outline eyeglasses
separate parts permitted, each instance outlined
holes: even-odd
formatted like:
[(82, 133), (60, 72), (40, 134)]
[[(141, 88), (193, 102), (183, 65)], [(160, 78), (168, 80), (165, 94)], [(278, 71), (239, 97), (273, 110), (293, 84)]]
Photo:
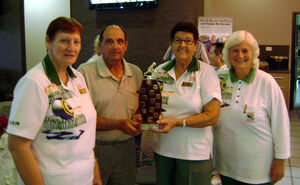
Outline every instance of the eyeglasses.
[(192, 40), (187, 40), (176, 38), (174, 39), (174, 43), (179, 44), (181, 44), (183, 42), (188, 45), (191, 45), (196, 41)]

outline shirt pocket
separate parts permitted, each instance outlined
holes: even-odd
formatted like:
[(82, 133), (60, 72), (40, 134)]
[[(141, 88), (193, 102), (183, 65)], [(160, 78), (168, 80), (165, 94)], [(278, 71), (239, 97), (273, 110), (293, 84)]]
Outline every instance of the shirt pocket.
[(137, 89), (133, 90), (129, 90), (131, 91), (125, 90), (120, 91), (122, 92), (122, 94), (124, 103), (127, 105), (127, 112), (130, 117), (131, 118), (133, 114), (135, 114), (136, 111), (138, 106), (139, 96)]

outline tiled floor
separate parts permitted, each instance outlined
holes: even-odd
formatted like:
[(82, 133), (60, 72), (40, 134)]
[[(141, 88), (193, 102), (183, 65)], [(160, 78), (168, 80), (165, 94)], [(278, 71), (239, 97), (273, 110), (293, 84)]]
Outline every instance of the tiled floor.
[(286, 162), (285, 173), (285, 177), (275, 185), (300, 185), (300, 109), (297, 110), (294, 110), (290, 111), (291, 132), (291, 158)]

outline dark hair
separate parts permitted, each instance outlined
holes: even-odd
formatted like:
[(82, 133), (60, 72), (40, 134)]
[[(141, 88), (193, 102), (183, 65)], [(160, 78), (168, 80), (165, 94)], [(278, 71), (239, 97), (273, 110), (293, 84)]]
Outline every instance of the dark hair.
[(117, 25), (111, 25), (107, 26), (101, 30), (99, 40), (101, 43), (103, 40), (103, 35), (106, 29), (113, 26), (119, 27), (123, 32), (125, 37), (125, 41), (127, 41), (127, 34), (125, 30), (121, 27)]
[(180, 31), (192, 33), (195, 41), (198, 41), (199, 39), (199, 34), (197, 28), (194, 24), (190, 22), (186, 22), (182, 21), (183, 22), (178, 22), (172, 29), (170, 35), (170, 40), (173, 41), (176, 33)]
[(222, 54), (222, 51), (224, 47), (224, 43), (214, 43), (211, 45), (215, 47), (214, 52), (214, 53), (217, 57), (219, 54)]
[(55, 35), (58, 31), (64, 32), (71, 33), (78, 31), (80, 35), (81, 39), (82, 37), (82, 30), (83, 30), (82, 26), (78, 21), (73, 18), (70, 18), (62, 16), (60, 17), (55, 18), (57, 19), (52, 20), (48, 26), (46, 33), (49, 38), (50, 41), (53, 40), (53, 39)]

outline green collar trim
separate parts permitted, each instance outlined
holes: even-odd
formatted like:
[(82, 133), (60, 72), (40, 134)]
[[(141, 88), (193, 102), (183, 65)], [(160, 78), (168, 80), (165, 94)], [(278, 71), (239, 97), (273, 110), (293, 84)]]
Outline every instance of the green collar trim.
[[(198, 63), (196, 58), (194, 57), (193, 56), (192, 60), (187, 69), (188, 72), (194, 72), (200, 70), (200, 65)], [(166, 70), (164, 71), (169, 71), (174, 68), (176, 62), (174, 58), (173, 60), (169, 61), (167, 64), (162, 67), (162, 69)]]
[[(257, 70), (256, 68), (252, 68), (249, 75), (245, 78), (241, 80), (249, 84), (252, 82), (255, 76)], [(238, 81), (238, 79), (235, 75), (234, 73), (234, 69), (232, 67), (229, 72), (230, 76), (230, 78), (233, 83)]]
[(175, 65), (175, 59), (172, 60), (167, 63), (167, 64), (162, 67), (162, 69), (164, 69), (166, 71), (170, 71)]
[[(61, 82), (56, 71), (52, 62), (48, 54), (44, 57), (42, 64), (45, 72), (49, 80), (53, 83), (57, 84), (61, 84)], [(68, 66), (67, 69), (68, 75), (72, 78), (76, 78), (76, 76), (73, 72), (70, 66)]]

